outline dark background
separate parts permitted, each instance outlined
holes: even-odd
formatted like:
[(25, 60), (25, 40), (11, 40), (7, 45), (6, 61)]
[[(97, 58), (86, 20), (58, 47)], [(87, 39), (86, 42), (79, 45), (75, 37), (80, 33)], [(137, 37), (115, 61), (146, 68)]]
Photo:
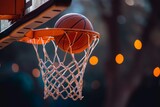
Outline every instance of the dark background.
[[(145, 107), (160, 107), (160, 77), (156, 77), (152, 74), (155, 67), (160, 67), (160, 7), (159, 9), (160, 1), (158, 0), (73, 0), (72, 4), (68, 10), (56, 17), (56, 19), (50, 21), (40, 27), (53, 27), (56, 20), (63, 14), (76, 12), (84, 15), (92, 22), (95, 31), (99, 32), (101, 35), (100, 41), (98, 45), (94, 51), (92, 55), (98, 56), (99, 60), (98, 64), (94, 66), (88, 63), (85, 74), (84, 78), (84, 82), (83, 93), (84, 97), (82, 101), (72, 101), (71, 99), (63, 100), (60, 98), (55, 101), (50, 97), (45, 100), (43, 98), (43, 84), (41, 76), (37, 78), (32, 73), (33, 69), (38, 68), (38, 62), (32, 45), (23, 43), (16, 42), (2, 50), (0, 50), (0, 107), (76, 107)], [(120, 65), (117, 64), (114, 59), (118, 53), (124, 54), (125, 61)], [(141, 50), (136, 50), (133, 45), (136, 39), (141, 40), (143, 46)]]

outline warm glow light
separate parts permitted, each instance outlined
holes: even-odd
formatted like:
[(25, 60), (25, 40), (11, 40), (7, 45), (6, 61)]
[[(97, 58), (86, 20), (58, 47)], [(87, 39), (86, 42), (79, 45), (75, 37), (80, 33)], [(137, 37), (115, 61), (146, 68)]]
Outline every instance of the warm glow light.
[(98, 57), (94, 56), (92, 56), (89, 61), (91, 65), (96, 65), (98, 62)]
[(134, 0), (125, 0), (125, 3), (130, 6), (133, 6), (134, 4)]
[(32, 70), (32, 75), (37, 78), (40, 77), (40, 73), (39, 69), (36, 68)]
[(153, 71), (153, 75), (156, 77), (158, 77), (160, 74), (160, 68), (158, 67), (156, 67)]
[(18, 72), (19, 70), (19, 65), (15, 63), (13, 64), (12, 65), (12, 71), (14, 72)]
[(134, 46), (137, 50), (141, 50), (142, 46), (142, 42), (141, 41), (137, 39), (136, 41), (135, 39)]
[(116, 63), (118, 64), (122, 64), (124, 60), (124, 56), (122, 54), (118, 54), (115, 58)]

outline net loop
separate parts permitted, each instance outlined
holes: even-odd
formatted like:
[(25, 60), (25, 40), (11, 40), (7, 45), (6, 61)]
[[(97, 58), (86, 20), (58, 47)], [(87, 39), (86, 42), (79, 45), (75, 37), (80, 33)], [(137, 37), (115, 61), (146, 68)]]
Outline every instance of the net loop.
[[(83, 78), (86, 66), (89, 58), (92, 52), (98, 43), (99, 41), (99, 37), (98, 39), (96, 34), (87, 33), (88, 39), (88, 48), (86, 49), (82, 52), (78, 54), (71, 53), (65, 52), (58, 48), (58, 47), (55, 43), (53, 37), (50, 36), (47, 41), (45, 39), (45, 42), (41, 36), (38, 41), (33, 39), (31, 40), (33, 41), (27, 41), (33, 44), (34, 49), (36, 53), (37, 58), (39, 62), (39, 66), (41, 71), (42, 77), (42, 79), (44, 83), (44, 99), (45, 99), (50, 96), (54, 98), (52, 99), (57, 99), (60, 97), (62, 97), (64, 99), (70, 98), (74, 100), (74, 101), (78, 99), (82, 100), (83, 96), (82, 94), (83, 84)], [(94, 37), (91, 43), (89, 42), (91, 35)], [(42, 42), (42, 45), (37, 45), (39, 44), (35, 42)], [(72, 52), (71, 45), (69, 50)], [(65, 33), (66, 37), (68, 33), (66, 31)], [(77, 34), (77, 32), (75, 32), (75, 37)], [(47, 42), (50, 41), (49, 43)]]

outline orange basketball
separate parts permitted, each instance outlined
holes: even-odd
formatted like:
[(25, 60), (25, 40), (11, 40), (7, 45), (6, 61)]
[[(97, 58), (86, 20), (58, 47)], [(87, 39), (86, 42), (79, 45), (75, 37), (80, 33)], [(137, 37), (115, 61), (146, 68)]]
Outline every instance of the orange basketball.
[[(87, 48), (88, 48), (88, 43), (89, 45), (92, 41), (92, 38), (87, 35), (86, 33), (78, 32), (72, 31), (74, 32), (67, 32), (66, 31), (67, 35), (63, 34), (65, 35), (57, 36), (55, 38), (55, 42), (58, 46), (61, 49), (66, 52), (73, 53), (79, 53), (83, 51)], [(55, 28), (65, 28), (76, 29), (93, 30), (93, 28), (91, 22), (84, 16), (80, 14), (74, 13), (69, 13), (71, 14), (67, 14), (61, 17), (55, 24)]]

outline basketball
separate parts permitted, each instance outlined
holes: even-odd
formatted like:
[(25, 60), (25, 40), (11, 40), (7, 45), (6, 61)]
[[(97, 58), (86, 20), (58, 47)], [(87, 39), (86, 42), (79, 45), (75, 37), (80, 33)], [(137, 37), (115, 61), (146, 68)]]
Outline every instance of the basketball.
[[(58, 36), (55, 36), (55, 42), (61, 50), (62, 50), (69, 53), (80, 53), (86, 49), (87, 49), (89, 44), (92, 42), (92, 38), (87, 35), (86, 33), (73, 31), (74, 32), (66, 32), (66, 34)], [(90, 21), (84, 16), (80, 14), (74, 13), (69, 13), (71, 14), (67, 14), (58, 19), (57, 22), (56, 22), (54, 27), (57, 28), (64, 28), (77, 29), (92, 30), (93, 32), (93, 27)]]

